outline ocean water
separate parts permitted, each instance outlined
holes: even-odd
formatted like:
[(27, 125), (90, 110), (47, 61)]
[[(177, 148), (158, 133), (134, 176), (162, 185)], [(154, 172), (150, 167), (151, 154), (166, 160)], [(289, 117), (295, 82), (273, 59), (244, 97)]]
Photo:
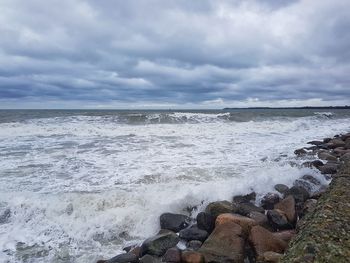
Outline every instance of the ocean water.
[(291, 186), (294, 180), (305, 174), (313, 174), (324, 183), (328, 183), (316, 170), (300, 167), (303, 160), (295, 157), (292, 151), (306, 145), (307, 141), (325, 137), (350, 130), (350, 110), (261, 110), (200, 111), (0, 111), (0, 262), (94, 262), (99, 259), (112, 257), (121, 252), (123, 246), (137, 243), (157, 232), (159, 228), (159, 215), (165, 211), (187, 213), (188, 207), (198, 207), (190, 214), (194, 216), (210, 201), (229, 199), (234, 195), (256, 191), (259, 197), (272, 190), (275, 183), (283, 183)]

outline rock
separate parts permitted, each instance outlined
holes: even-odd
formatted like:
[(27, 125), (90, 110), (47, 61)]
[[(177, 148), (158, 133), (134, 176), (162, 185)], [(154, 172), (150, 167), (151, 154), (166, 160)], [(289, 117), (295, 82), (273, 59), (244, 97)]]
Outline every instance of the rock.
[(152, 255), (160, 256), (164, 255), (166, 251), (170, 248), (174, 247), (178, 243), (180, 239), (179, 238), (176, 234), (172, 233), (167, 233), (163, 234), (157, 235), (146, 240), (145, 240), (141, 246), (141, 255), (149, 254)]
[(232, 213), (236, 211), (236, 208), (233, 204), (228, 201), (216, 201), (218, 202), (213, 202), (208, 205), (205, 210), (205, 212), (211, 215), (211, 216), (215, 218), (219, 215), (225, 213)]
[(312, 193), (313, 187), (311, 183), (307, 181), (300, 179), (298, 179), (294, 181), (293, 186), (297, 187), (302, 188), (307, 191), (309, 195)]
[(11, 210), (8, 208), (6, 208), (0, 215), (0, 224), (4, 224), (9, 222), (10, 220), (11, 214)]
[(222, 224), (225, 224), (229, 222), (235, 223), (241, 226), (244, 232), (244, 233), (248, 234), (251, 228), (252, 227), (258, 224), (252, 219), (248, 217), (242, 216), (238, 214), (234, 214), (226, 213), (227, 214), (222, 214), (218, 216), (216, 220), (215, 225), (218, 226)]
[(338, 165), (330, 163), (329, 163), (325, 164), (325, 165), (318, 168), (322, 174), (333, 174), (337, 173)]
[(185, 229), (184, 229), (179, 232), (179, 237), (183, 239), (188, 241), (195, 240), (204, 241), (208, 236), (208, 232), (204, 230), (200, 229), (197, 226), (189, 228)]
[(265, 252), (272, 251), (278, 253), (283, 253), (287, 247), (287, 243), (279, 238), (274, 236), (271, 232), (267, 230), (260, 226), (254, 226), (251, 231), (249, 238), (249, 242), (251, 243), (254, 250), (258, 257), (262, 258)]
[(164, 255), (161, 261), (174, 263), (181, 262), (181, 252), (178, 248), (174, 247), (169, 249), (168, 249)]
[(146, 254), (148, 255), (145, 255), (141, 258), (140, 258), (139, 262), (142, 263), (160, 263), (162, 262), (160, 258), (155, 256), (150, 255)]
[(332, 161), (337, 161), (337, 157), (336, 157), (329, 153), (322, 151), (324, 152), (319, 152), (318, 154), (318, 158), (323, 160)]
[(302, 149), (298, 149), (294, 151), (294, 154), (298, 156), (301, 156), (307, 154), (307, 151), (305, 149), (301, 148)]
[(305, 202), (310, 196), (310, 194), (303, 188), (295, 186), (293, 186), (287, 191), (286, 196), (291, 195), (294, 197), (296, 203)]
[(188, 243), (188, 248), (191, 250), (197, 250), (202, 246), (202, 242), (198, 240), (193, 240), (189, 242)]
[(313, 176), (311, 175), (305, 175), (300, 178), (311, 183), (317, 186), (321, 184), (321, 182)]
[(204, 263), (204, 257), (201, 253), (194, 251), (186, 251), (182, 253), (182, 258), (181, 256), (182, 261), (180, 262), (189, 263)]
[(350, 150), (346, 149), (343, 147), (339, 147), (333, 150), (333, 154), (337, 155), (336, 156), (336, 157), (340, 157), (345, 154), (348, 153), (350, 153)]
[(322, 194), (324, 194), (327, 190), (327, 186), (322, 185), (318, 190), (314, 192), (311, 196), (312, 199), (316, 199), (320, 198)]
[(138, 258), (135, 254), (131, 253), (124, 253), (126, 254), (121, 254), (114, 257), (104, 262), (109, 263), (127, 263), (132, 262), (130, 263), (138, 262)]
[(262, 207), (267, 210), (275, 208), (274, 207), (274, 205), (280, 201), (280, 198), (278, 194), (272, 193), (268, 193), (262, 198), (261, 203)]
[(286, 242), (287, 243), (291, 242), (290, 241), (296, 234), (295, 230), (283, 230), (285, 231), (281, 231), (273, 233), (274, 236)]
[(326, 146), (330, 149), (334, 149), (338, 147), (343, 147), (345, 146), (345, 142), (340, 139), (333, 139), (327, 143), (326, 142)]
[(248, 216), (255, 221), (257, 225), (263, 226), (265, 228), (269, 229), (270, 227), (268, 220), (266, 215), (262, 213), (256, 212), (252, 211), (254, 212), (251, 212)]
[(275, 190), (284, 195), (289, 189), (289, 187), (283, 184), (276, 184), (274, 187)]
[(174, 233), (176, 232), (166, 229), (160, 229), (157, 234), (159, 235), (160, 234), (166, 234), (170, 233)]
[(350, 153), (347, 153), (345, 154), (340, 157), (340, 161), (345, 162), (345, 161), (349, 161), (350, 159)]
[(253, 204), (249, 202), (247, 203), (240, 203), (237, 208), (235, 212), (244, 216), (246, 216), (250, 214), (250, 213), (254, 211), (257, 212), (264, 213), (265, 211), (264, 209)]
[(267, 263), (276, 263), (280, 262), (280, 260), (282, 256), (282, 254), (271, 251), (270, 251), (263, 253), (263, 261)]
[(275, 209), (273, 210), (269, 210), (267, 213), (267, 217), (271, 225), (275, 230), (279, 230), (292, 229), (293, 227), (293, 225), (288, 221), (287, 217), (281, 210)]
[(349, 139), (350, 139), (350, 133), (345, 133), (347, 134), (344, 134), (340, 136), (341, 140), (345, 141)]
[(254, 192), (252, 192), (246, 195), (242, 195), (234, 196), (233, 198), (233, 202), (237, 204), (250, 202), (251, 201), (255, 201), (256, 199), (256, 193)]
[(204, 255), (206, 262), (243, 262), (244, 258), (244, 239), (242, 238), (243, 230), (241, 226), (235, 223), (231, 222), (226, 223), (217, 225), (214, 230), (198, 251)]
[(311, 162), (311, 165), (317, 168), (318, 167), (322, 166), (325, 164), (321, 161), (319, 160), (315, 160)]
[(202, 229), (210, 233), (212, 232), (215, 226), (215, 217), (208, 213), (204, 212), (200, 212), (197, 216), (196, 219), (198, 228)]
[(179, 232), (182, 229), (186, 228), (189, 224), (191, 220), (188, 216), (180, 214), (165, 213), (160, 216), (160, 225), (162, 229), (167, 229), (175, 232)]
[(131, 251), (129, 250), (131, 250), (136, 246), (134, 245), (129, 245), (131, 246), (127, 246), (123, 248), (123, 251), (127, 252), (127, 253)]
[(291, 195), (289, 195), (274, 206), (274, 208), (280, 210), (286, 215), (288, 222), (292, 223), (293, 225), (295, 222), (297, 217), (295, 207), (295, 200), (293, 196)]
[(307, 144), (316, 145), (316, 146), (321, 145), (325, 142), (321, 141), (313, 140), (315, 141), (311, 141), (307, 142)]
[(129, 252), (134, 254), (139, 258), (141, 254), (141, 247), (139, 246), (137, 246), (130, 250), (131, 251)]
[(329, 138), (324, 138), (323, 141), (325, 143), (327, 143), (331, 141), (333, 139)]
[(317, 200), (315, 199), (308, 199), (304, 204), (302, 211), (300, 215), (302, 217), (306, 215), (308, 213), (310, 213), (314, 211), (316, 207), (317, 203)]

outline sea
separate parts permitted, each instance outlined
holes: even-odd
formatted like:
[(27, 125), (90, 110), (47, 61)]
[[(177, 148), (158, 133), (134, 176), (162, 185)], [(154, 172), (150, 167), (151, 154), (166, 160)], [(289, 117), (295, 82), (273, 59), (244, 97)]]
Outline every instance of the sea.
[(138, 244), (159, 231), (159, 217), (163, 212), (183, 213), (194, 217), (210, 202), (218, 200), (231, 200), (234, 195), (257, 192), (257, 203), (265, 193), (274, 192), (274, 184), (281, 183), (291, 186), (295, 180), (306, 174), (313, 175), (326, 185), (330, 182), (316, 170), (301, 165), (307, 158), (296, 157), (293, 150), (306, 146), (307, 141), (321, 139), (350, 131), (350, 110), (340, 109), (235, 109), (231, 110), (6, 110), (0, 110), (0, 262), (85, 262), (95, 262), (99, 259), (107, 259), (121, 253), (124, 246)]

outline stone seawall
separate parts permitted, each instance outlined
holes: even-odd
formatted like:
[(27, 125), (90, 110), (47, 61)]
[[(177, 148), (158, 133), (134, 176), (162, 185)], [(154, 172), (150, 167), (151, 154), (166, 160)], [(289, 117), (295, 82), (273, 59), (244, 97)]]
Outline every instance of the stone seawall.
[(333, 175), (333, 179), (327, 191), (322, 195), (317, 203), (315, 210), (305, 216), (298, 226), (299, 230), (297, 235), (290, 244), (289, 248), (284, 256), (280, 261), (284, 263), (299, 262), (333, 262), (335, 263), (350, 262), (350, 160), (346, 160), (341, 166), (337, 174)]

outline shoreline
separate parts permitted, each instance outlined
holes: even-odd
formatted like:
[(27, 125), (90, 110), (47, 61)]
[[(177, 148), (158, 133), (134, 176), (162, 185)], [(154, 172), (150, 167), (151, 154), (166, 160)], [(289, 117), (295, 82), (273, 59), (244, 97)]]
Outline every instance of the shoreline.
[[(330, 185), (326, 187), (316, 178), (307, 174), (296, 180), (291, 188), (281, 184), (274, 185), (276, 192), (266, 194), (262, 199), (260, 205), (256, 205), (256, 196), (254, 192), (246, 195), (234, 196), (232, 200), (227, 200), (212, 202), (206, 207), (205, 211), (198, 214), (195, 220), (183, 214), (164, 213), (160, 217), (160, 231), (154, 236), (149, 238), (142, 243), (123, 248), (127, 252), (106, 260), (98, 260), (97, 263), (152, 262), (256, 262), (315, 262), (344, 262), (349, 256), (349, 230), (342, 239), (340, 236), (334, 245), (322, 245), (329, 242), (329, 231), (319, 231), (320, 227), (329, 225), (321, 223), (327, 213), (334, 214), (341, 213), (332, 219), (334, 223), (342, 222), (335, 227), (331, 224), (331, 229), (338, 232), (349, 224), (350, 219), (349, 206), (345, 197), (349, 197), (349, 190), (345, 186), (350, 186), (350, 132), (342, 135), (336, 135), (332, 138), (325, 138), (321, 141), (312, 141), (307, 143), (312, 146), (294, 150), (299, 159), (308, 156), (316, 160), (303, 162), (303, 166), (316, 168), (328, 179), (332, 178)], [(344, 201), (342, 205), (336, 205), (328, 210), (329, 203), (338, 203), (333, 197), (340, 197)], [(306, 245), (319, 233), (318, 244)], [(323, 248), (331, 249), (336, 246), (333, 252)], [(347, 243), (343, 245), (343, 238)], [(341, 221), (340, 216), (346, 221)]]

